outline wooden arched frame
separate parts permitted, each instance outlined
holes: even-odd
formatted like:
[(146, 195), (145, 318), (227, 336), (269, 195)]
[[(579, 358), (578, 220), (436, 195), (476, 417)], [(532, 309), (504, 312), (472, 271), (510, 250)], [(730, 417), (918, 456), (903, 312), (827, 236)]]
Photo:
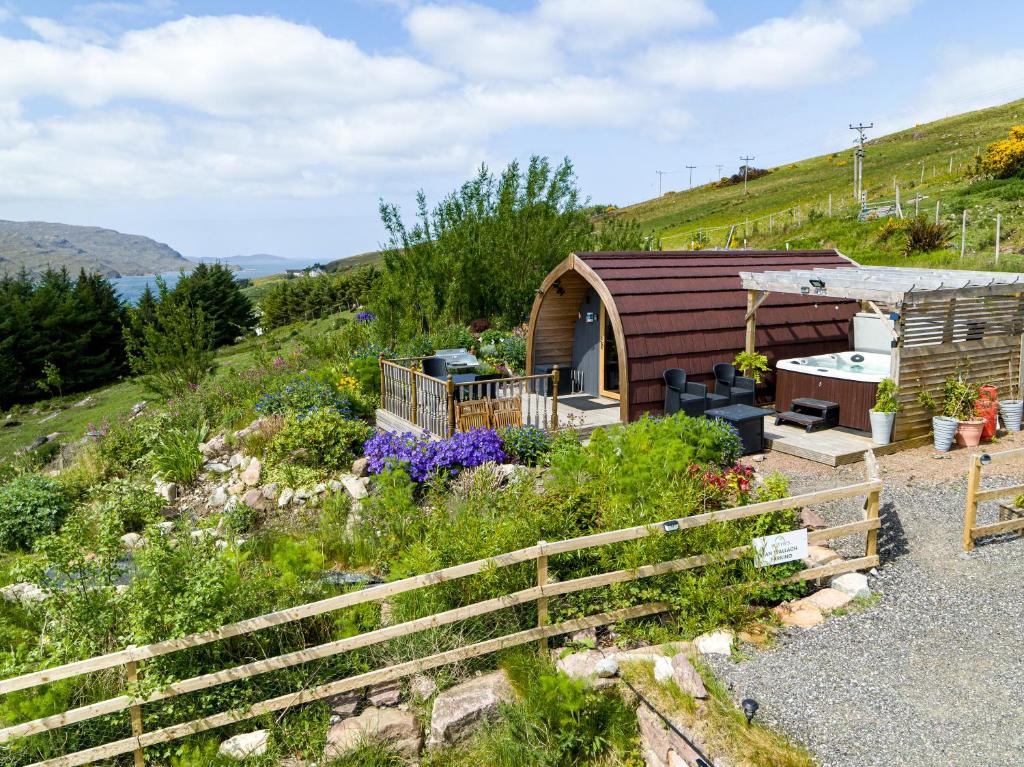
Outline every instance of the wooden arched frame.
[(540, 311), (546, 297), (556, 281), (568, 273), (573, 272), (582, 278), (597, 294), (606, 312), (614, 333), (616, 343), (619, 369), (620, 421), (624, 423), (629, 421), (629, 404), (630, 400), (628, 355), (620, 317), (613, 296), (599, 276), (582, 260), (572, 254), (559, 264), (547, 275), (537, 292), (531, 312), (527, 337), (527, 351), (526, 362), (528, 374), (533, 372), (535, 339)]

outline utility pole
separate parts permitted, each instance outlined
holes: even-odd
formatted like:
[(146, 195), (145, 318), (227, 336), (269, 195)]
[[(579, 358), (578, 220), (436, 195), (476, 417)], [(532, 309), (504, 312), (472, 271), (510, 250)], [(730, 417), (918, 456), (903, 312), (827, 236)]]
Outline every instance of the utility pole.
[(750, 156), (746, 157), (739, 157), (744, 163), (743, 167), (744, 175), (744, 193), (746, 194), (747, 189), (748, 171), (749, 167), (749, 163), (756, 158)]
[(722, 172), (723, 164), (716, 164), (717, 172), (717, 176), (716, 180), (721, 179), (722, 177)]
[(863, 123), (856, 125), (850, 124), (849, 129), (858, 131), (858, 139), (854, 139), (860, 144), (855, 152), (854, 185), (854, 195), (857, 200), (861, 200), (863, 191), (863, 186), (862, 182), (863, 174), (863, 159), (865, 155), (864, 145), (865, 137), (865, 131), (873, 127), (873, 123), (865, 125)]
[(692, 189), (692, 173), (693, 169), (697, 168), (699, 166), (689, 165), (684, 166), (689, 170), (689, 188)]
[(654, 172), (656, 172), (658, 176), (659, 180), (659, 199), (662, 195), (662, 183), (663, 175), (667, 172), (658, 170)]

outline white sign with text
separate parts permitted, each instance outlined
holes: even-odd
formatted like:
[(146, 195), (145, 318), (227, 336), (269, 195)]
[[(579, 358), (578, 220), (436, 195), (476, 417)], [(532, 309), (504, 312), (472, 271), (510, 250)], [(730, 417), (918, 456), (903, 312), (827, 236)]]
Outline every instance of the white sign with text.
[(803, 528), (798, 530), (752, 539), (752, 545), (755, 551), (755, 564), (760, 567), (780, 564), (805, 558), (808, 552), (808, 544), (807, 529)]

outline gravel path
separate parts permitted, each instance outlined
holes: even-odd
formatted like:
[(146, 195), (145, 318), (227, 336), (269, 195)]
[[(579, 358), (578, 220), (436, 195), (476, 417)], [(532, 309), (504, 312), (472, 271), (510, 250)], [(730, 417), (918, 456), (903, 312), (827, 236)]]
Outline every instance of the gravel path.
[[(713, 664), (738, 700), (750, 696), (762, 703), (758, 717), (808, 746), (824, 767), (985, 765), (989, 767), (1024, 765), (1024, 537), (1005, 537), (981, 544), (970, 556), (960, 552), (967, 451), (956, 451), (950, 460), (934, 461), (928, 449), (881, 459), (885, 489), (882, 499), (883, 530), (879, 540), (883, 564), (870, 583), (881, 599), (865, 610), (831, 618), (813, 630), (789, 630), (774, 646), (738, 663), (722, 658)], [(793, 477), (793, 490), (799, 492), (862, 479), (863, 465), (834, 470), (814, 467), (805, 461), (780, 467), (772, 456), (762, 465), (782, 468)], [(842, 502), (820, 509), (830, 524), (861, 517), (858, 504)], [(1021, 482), (1019, 476), (985, 477), (985, 488)], [(979, 522), (995, 521), (996, 505), (988, 502), (979, 512)], [(850, 554), (863, 553), (861, 539), (851, 543)]]

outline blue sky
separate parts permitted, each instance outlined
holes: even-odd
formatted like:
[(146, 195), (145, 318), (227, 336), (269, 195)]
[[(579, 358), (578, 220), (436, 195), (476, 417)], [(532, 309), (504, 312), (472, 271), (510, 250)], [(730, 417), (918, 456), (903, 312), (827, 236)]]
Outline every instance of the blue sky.
[[(849, 121), (875, 121), (876, 133), (1024, 96), (1024, 5), (916, 0), (804, 0), (800, 2), (715, 2), (711, 0), (539, 0), (499, 3), (398, 0), (255, 2), (136, 0), (65, 3), (42, 0), (0, 0), (0, 217), (99, 225), (152, 236), (193, 257), (266, 252), (309, 260), (346, 256), (377, 247), (383, 236), (376, 210), (381, 197), (410, 209), (417, 188), (435, 200), (486, 162), (495, 167), (535, 153), (574, 160), (582, 189), (596, 202), (625, 205), (657, 194), (656, 170), (677, 171), (693, 164), (695, 184), (736, 169), (743, 154), (762, 167), (850, 146)], [(665, 175), (665, 189), (686, 187), (686, 173)]]

